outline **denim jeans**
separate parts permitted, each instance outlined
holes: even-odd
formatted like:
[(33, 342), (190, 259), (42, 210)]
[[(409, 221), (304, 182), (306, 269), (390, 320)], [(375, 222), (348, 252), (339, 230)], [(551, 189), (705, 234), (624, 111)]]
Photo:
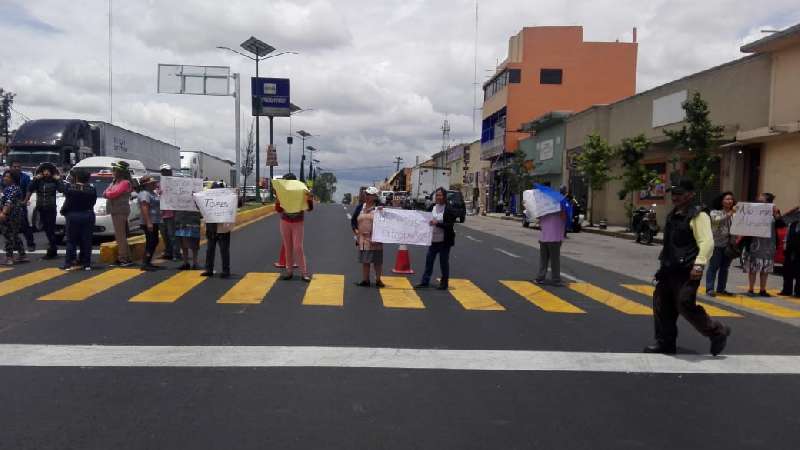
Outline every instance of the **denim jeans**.
[(715, 277), (717, 282), (717, 287), (716, 292), (722, 292), (726, 290), (729, 268), (731, 264), (732, 260), (725, 255), (725, 247), (714, 247), (714, 251), (708, 266), (706, 278), (706, 290), (709, 291), (714, 290)]
[[(66, 214), (66, 230), (68, 236), (65, 261), (67, 265), (73, 264), (77, 261), (80, 266), (87, 267), (91, 265), (92, 242), (93, 231), (95, 222), (95, 212), (87, 211), (81, 212), (71, 212)], [(80, 258), (78, 261), (77, 252), (80, 248)]]
[(451, 248), (450, 246), (446, 246), (443, 242), (434, 242), (428, 249), (426, 259), (425, 270), (422, 279), (422, 284), (429, 284), (432, 275), (434, 262), (438, 253), (441, 273), (441, 283), (446, 286), (449, 280), (449, 256)]

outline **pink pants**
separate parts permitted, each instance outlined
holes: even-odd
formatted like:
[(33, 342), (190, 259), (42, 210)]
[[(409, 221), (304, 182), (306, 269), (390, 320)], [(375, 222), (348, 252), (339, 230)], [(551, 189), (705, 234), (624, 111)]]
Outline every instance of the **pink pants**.
[(292, 272), (294, 264), (297, 263), (303, 275), (308, 275), (303, 246), (304, 226), (304, 222), (289, 222), (285, 220), (280, 220), (280, 229), (286, 256), (286, 269), (288, 273)]

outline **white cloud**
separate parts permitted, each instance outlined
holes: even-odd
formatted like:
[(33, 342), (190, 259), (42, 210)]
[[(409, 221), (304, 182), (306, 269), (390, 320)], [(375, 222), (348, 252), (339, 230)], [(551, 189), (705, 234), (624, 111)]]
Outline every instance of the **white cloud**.
[[(440, 127), (446, 113), (456, 142), (476, 139), (472, 124), (473, 88), (474, 0), (386, 0), (326, 0), (276, 1), (152, 0), (114, 3), (113, 51), (114, 73), (114, 121), (134, 130), (189, 148), (200, 148), (233, 159), (233, 98), (155, 94), (157, 63), (228, 65), (243, 76), (243, 129), (250, 127), (249, 77), (253, 75), (253, 63), (242, 57), (214, 48), (220, 44), (234, 48), (252, 34), (281, 49), (301, 52), (265, 61), (260, 66), (262, 75), (291, 77), (293, 102), (313, 110), (294, 117), (291, 131), (303, 128), (319, 136), (309, 141), (318, 149), (322, 167), (339, 170), (343, 186), (351, 187), (383, 178), (394, 170), (392, 159), (400, 155), (408, 163), (437, 151), (441, 145)], [(638, 90), (643, 90), (741, 56), (739, 46), (762, 36), (760, 29), (788, 26), (800, 20), (795, 0), (763, 0), (756, 9), (747, 0), (651, 0), (611, 0), (550, 2), (510, 1), (480, 2), (478, 82), (482, 82), (490, 69), (505, 58), (508, 38), (527, 25), (583, 25), (586, 40), (630, 40), (634, 25), (639, 28)], [(108, 120), (107, 72), (108, 68), (107, 0), (6, 0), (0, 10), (6, 45), (0, 48), (0, 71), (4, 88), (17, 92), (16, 107), (30, 117), (77, 117)], [(281, 163), (277, 173), (287, 170), (289, 119), (276, 118), (274, 133)], [(293, 171), (298, 172), (300, 140), (293, 147)], [(262, 151), (268, 140), (267, 119), (262, 121)]]

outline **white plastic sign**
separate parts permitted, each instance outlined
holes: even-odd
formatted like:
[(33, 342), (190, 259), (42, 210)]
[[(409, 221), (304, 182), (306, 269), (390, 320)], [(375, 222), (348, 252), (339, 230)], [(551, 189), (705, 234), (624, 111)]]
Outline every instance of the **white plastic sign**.
[(773, 204), (761, 203), (738, 203), (736, 207), (736, 211), (732, 218), (730, 233), (737, 236), (747, 236), (769, 238), (772, 234), (772, 229), (774, 221), (773, 211), (774, 207)]
[(197, 205), (206, 223), (235, 223), (237, 208), (237, 198), (236, 189), (212, 189), (193, 194)]
[(373, 225), (372, 240), (376, 242), (398, 244), (430, 246), (432, 239), (432, 227), (430, 223), (432, 216), (430, 212), (396, 209), (384, 209), (375, 212)]
[(532, 190), (523, 191), (523, 205), (526, 209), (526, 213), (529, 219), (538, 218), (543, 216), (561, 211), (561, 204), (557, 201), (545, 194), (539, 190), (536, 189)]
[(199, 178), (171, 177), (166, 177), (162, 176), (160, 180), (161, 200), (161, 209), (167, 210), (184, 211), (198, 211), (194, 201), (193, 193), (203, 191), (203, 180)]

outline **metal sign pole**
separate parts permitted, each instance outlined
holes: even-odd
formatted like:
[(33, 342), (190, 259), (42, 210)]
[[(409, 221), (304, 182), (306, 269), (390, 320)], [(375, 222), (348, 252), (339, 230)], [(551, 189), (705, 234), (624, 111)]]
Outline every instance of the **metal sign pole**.
[(235, 91), (234, 95), (235, 97), (235, 112), (236, 116), (235, 121), (235, 128), (236, 136), (235, 140), (236, 152), (235, 165), (236, 163), (235, 174), (232, 180), (234, 187), (239, 187), (239, 176), (241, 168), (241, 162), (240, 158), (241, 154), (241, 122), (240, 105), (241, 101), (240, 88), (240, 73), (235, 73), (233, 74), (235, 86), (234, 85)]
[[(268, 116), (269, 120), (269, 148), (272, 149), (274, 144), (273, 139), (273, 121), (274, 117), (272, 115)], [(273, 172), (274, 166), (270, 163), (269, 171), (270, 183), (272, 183), (273, 177)], [(269, 190), (269, 196), (270, 200), (273, 200), (272, 190)]]

